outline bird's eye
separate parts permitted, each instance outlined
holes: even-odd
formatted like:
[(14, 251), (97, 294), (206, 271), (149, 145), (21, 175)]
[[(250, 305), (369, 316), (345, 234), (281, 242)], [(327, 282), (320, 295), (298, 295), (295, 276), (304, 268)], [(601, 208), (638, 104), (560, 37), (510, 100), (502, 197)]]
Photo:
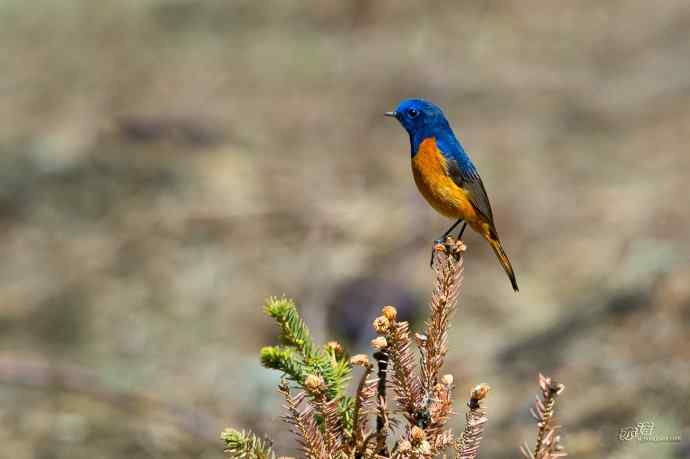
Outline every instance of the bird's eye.
[(419, 111), (416, 109), (412, 108), (408, 110), (408, 116), (411, 118), (415, 118), (419, 115)]

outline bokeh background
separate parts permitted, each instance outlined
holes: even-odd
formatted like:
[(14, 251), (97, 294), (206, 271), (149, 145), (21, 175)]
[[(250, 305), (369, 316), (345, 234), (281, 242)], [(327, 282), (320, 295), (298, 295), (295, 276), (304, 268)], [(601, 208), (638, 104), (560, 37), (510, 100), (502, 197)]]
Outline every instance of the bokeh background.
[[(279, 419), (278, 375), (258, 366), (258, 348), (276, 341), (276, 329), (261, 311), (265, 296), (285, 294), (296, 299), (317, 340), (339, 337), (352, 353), (366, 350), (371, 321), (382, 304), (394, 304), (412, 321), (430, 297), (429, 245), (449, 223), (428, 208), (416, 191), (410, 174), (408, 138), (395, 121), (381, 116), (404, 97), (425, 97), (442, 105), (485, 179), (502, 238), (517, 270), (521, 292), (516, 296), (489, 249), (475, 234), (467, 233), (466, 285), (452, 331), (448, 370), (456, 376), (459, 413), (469, 388), (482, 381), (492, 385), (482, 458), (516, 458), (518, 444), (535, 436), (528, 412), (540, 370), (567, 384), (560, 410), (565, 445), (574, 458), (690, 458), (690, 75), (690, 6), (686, 0), (560, 2), (533, 0), (420, 2), (416, 1), (74, 0), (1, 0), (0, 17), (0, 456), (10, 458), (222, 458), (219, 431), (229, 425), (271, 435), (279, 452), (294, 455), (296, 446)], [(680, 435), (681, 442), (648, 444), (617, 440), (618, 429), (644, 421), (654, 421), (658, 435)]]

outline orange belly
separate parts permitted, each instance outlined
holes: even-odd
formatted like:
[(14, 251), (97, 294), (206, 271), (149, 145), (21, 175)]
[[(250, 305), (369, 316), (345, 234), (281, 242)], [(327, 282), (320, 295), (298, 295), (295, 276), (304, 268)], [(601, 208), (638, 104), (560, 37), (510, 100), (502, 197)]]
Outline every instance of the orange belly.
[(415, 182), (420, 192), (431, 206), (439, 213), (450, 218), (461, 218), (467, 222), (473, 227), (480, 223), (477, 215), (471, 203), (465, 190), (461, 188), (447, 175), (446, 160), (438, 149), (434, 137), (423, 141), (420, 145), (417, 153), (412, 159), (412, 170)]

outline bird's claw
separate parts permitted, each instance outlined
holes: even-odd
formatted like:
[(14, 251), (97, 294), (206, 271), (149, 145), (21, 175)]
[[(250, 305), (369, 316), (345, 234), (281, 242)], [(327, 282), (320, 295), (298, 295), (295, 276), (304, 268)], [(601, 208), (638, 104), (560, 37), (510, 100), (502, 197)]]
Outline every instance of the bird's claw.
[(433, 268), (433, 264), (436, 252), (443, 251), (447, 250), (446, 249), (446, 245), (447, 241), (442, 239), (436, 239), (433, 244), (431, 253), (430, 262), (430, 267)]

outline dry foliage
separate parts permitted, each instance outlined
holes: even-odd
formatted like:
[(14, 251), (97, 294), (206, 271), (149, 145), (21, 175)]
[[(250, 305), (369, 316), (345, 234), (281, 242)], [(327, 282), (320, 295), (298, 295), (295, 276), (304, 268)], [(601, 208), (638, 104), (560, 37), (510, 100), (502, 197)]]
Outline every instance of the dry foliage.
[[(433, 265), (435, 281), (425, 333), (412, 336), (408, 322), (398, 320), (396, 308), (386, 305), (372, 324), (379, 336), (372, 341), (373, 361), (361, 354), (346, 360), (342, 346), (331, 341), (321, 350), (314, 344), (293, 303), (284, 299), (268, 299), (266, 312), (278, 321), (282, 332), (283, 345), (262, 349), (262, 361), (265, 366), (282, 371), (286, 376), (278, 387), (286, 402), (287, 414), (284, 418), (297, 438), (302, 454), (311, 459), (346, 458), (419, 458), (448, 457), (450, 448), (457, 459), (477, 458), (487, 417), (483, 402), (489, 391), (488, 384), (477, 385), (470, 394), (464, 429), (457, 438), (447, 424), (453, 415), (454, 376), (441, 374), (448, 348), (448, 331), (462, 285), (464, 244), (450, 238), (437, 246)], [(550, 459), (565, 456), (553, 417), (556, 399), (565, 387), (539, 375), (541, 394), (532, 413), (537, 421), (537, 438), (534, 450), (522, 446), (523, 455), (529, 459)], [(259, 449), (265, 444), (251, 435), (226, 428), (223, 437), (231, 456), (256, 458), (273, 457), (272, 451)], [(344, 394), (343, 387), (355, 366), (364, 368), (353, 399)], [(392, 408), (387, 388), (391, 390)]]
[(560, 441), (560, 437), (558, 433), (560, 426), (554, 424), (553, 418), (556, 399), (564, 390), (564, 385), (553, 381), (541, 374), (539, 376), (539, 385), (541, 389), (540, 396), (536, 396), (535, 407), (530, 411), (532, 415), (537, 422), (538, 429), (536, 443), (533, 451), (530, 451), (526, 444), (522, 446), (521, 451), (524, 457), (528, 459), (551, 459), (566, 456)]

